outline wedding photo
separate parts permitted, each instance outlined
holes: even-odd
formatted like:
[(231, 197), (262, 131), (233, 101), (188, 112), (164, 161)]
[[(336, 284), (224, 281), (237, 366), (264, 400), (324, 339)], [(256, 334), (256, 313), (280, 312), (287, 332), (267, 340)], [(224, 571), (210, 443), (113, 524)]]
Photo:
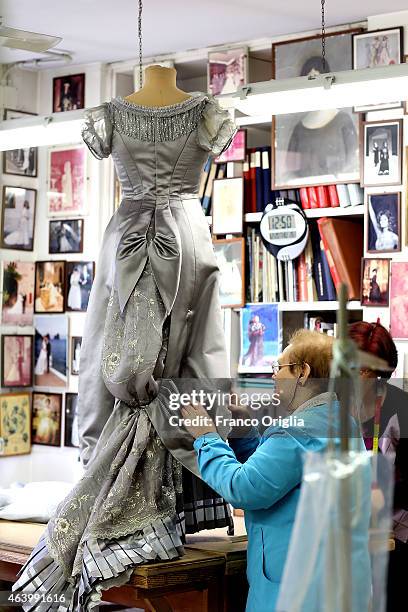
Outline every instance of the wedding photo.
[(79, 447), (78, 417), (78, 394), (74, 393), (65, 393), (65, 399), (64, 440), (64, 446), (69, 447)]
[(62, 395), (55, 393), (45, 393), (33, 392), (32, 420), (32, 444), (40, 444), (50, 446), (61, 446), (61, 441), (62, 402)]
[(80, 357), (81, 345), (82, 341), (82, 337), (75, 336), (71, 338), (71, 351), (70, 374), (73, 375), (79, 375)]
[(68, 320), (66, 315), (34, 315), (35, 336), (34, 361), (34, 386), (59, 387), (64, 387), (67, 382), (67, 350)]
[(68, 261), (66, 264), (66, 286), (67, 296), (66, 303), (68, 311), (86, 311), (88, 305), (89, 297), (94, 277), (94, 262), (74, 262)]
[(49, 189), (47, 194), (48, 206), (48, 217), (54, 217), (77, 216), (86, 213), (86, 149), (82, 146), (73, 146), (69, 147), (53, 147), (49, 149), (48, 158), (48, 181)]
[(34, 313), (61, 313), (65, 311), (64, 296), (65, 266), (65, 261), (36, 261), (35, 286), (35, 302)]
[(248, 50), (245, 48), (225, 48), (209, 53), (208, 60), (208, 90), (213, 95), (232, 93), (247, 82), (248, 60)]
[(7, 186), (3, 186), (2, 210), (1, 247), (7, 249), (29, 251), (33, 251), (37, 191), (33, 189)]
[(3, 261), (3, 285), (2, 308), (2, 321), (3, 325), (32, 325), (34, 308), (34, 276), (35, 266), (34, 262), (12, 261)]
[(49, 254), (70, 253), (83, 253), (83, 239), (84, 219), (67, 219), (65, 220), (51, 220), (49, 224)]
[(14, 335), (2, 334), (2, 349), (1, 353), (2, 357), (1, 387), (28, 387), (32, 386), (33, 380), (33, 336), (29, 335)]

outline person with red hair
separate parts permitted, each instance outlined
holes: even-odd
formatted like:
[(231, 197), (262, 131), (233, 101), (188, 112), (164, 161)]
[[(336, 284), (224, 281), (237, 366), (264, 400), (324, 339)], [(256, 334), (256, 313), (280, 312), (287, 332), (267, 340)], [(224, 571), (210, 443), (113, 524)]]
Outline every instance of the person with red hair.
[[(379, 439), (379, 450), (393, 461), (395, 470), (394, 507), (394, 528), (395, 550), (390, 553), (388, 572), (387, 601), (387, 612), (397, 612), (406, 610), (406, 590), (405, 583), (408, 564), (408, 394), (398, 387), (388, 382), (392, 372), (382, 372), (365, 368), (360, 371), (363, 383), (363, 410), (366, 414), (366, 419), (363, 425), (364, 437), (367, 448), (372, 448), (376, 386), (375, 379), (381, 379), (384, 383), (385, 392), (381, 412)], [(349, 325), (349, 334), (361, 350), (374, 355), (386, 361), (393, 371), (399, 363), (397, 349), (390, 333), (379, 321), (372, 323), (361, 321)]]

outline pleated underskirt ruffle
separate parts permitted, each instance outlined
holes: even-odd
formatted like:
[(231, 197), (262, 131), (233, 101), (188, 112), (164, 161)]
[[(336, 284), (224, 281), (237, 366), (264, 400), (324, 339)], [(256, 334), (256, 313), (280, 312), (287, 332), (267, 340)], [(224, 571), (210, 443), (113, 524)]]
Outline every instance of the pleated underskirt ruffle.
[(172, 519), (167, 517), (153, 522), (143, 529), (125, 537), (108, 541), (97, 539), (89, 540), (85, 542), (81, 573), (73, 577), (64, 576), (62, 569), (49, 552), (46, 541), (46, 532), (44, 532), (25, 565), (21, 568), (17, 582), (13, 585), (13, 592), (18, 592), (30, 601), (20, 604), (25, 612), (88, 612), (98, 607), (101, 597), (101, 591), (116, 586), (121, 586), (127, 582), (136, 566), (143, 563), (172, 560), (184, 555), (183, 541), (185, 532), (184, 520), (180, 515)]

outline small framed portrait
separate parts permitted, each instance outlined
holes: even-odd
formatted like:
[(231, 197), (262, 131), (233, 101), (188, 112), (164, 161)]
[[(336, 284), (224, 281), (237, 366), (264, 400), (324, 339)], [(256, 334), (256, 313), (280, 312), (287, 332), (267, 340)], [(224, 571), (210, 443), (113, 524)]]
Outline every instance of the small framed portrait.
[(85, 104), (85, 74), (81, 73), (82, 74), (69, 75), (53, 78), (53, 112), (60, 112), (83, 109)]
[(34, 276), (35, 266), (34, 262), (10, 261), (3, 261), (3, 282), (2, 311), (2, 321), (3, 325), (32, 325), (33, 321), (34, 303)]
[(38, 169), (37, 163), (38, 157), (38, 149), (35, 147), (29, 147), (25, 148), (3, 151), (3, 174), (15, 175), (20, 176), (37, 177)]
[(65, 311), (64, 298), (65, 267), (65, 261), (37, 261), (35, 265), (35, 298), (34, 313), (62, 313)]
[(69, 447), (79, 447), (78, 417), (78, 394), (74, 393), (65, 393), (65, 417), (64, 440), (64, 446)]
[(248, 304), (240, 310), (241, 338), (241, 348), (238, 369), (239, 372), (267, 372), (272, 373), (272, 365), (279, 355), (281, 346), (281, 317), (277, 303), (265, 303), (261, 304)]
[(81, 216), (86, 213), (86, 151), (84, 146), (73, 146), (69, 147), (54, 147), (49, 149), (48, 158), (48, 216), (51, 217)]
[(245, 300), (245, 280), (244, 273), (245, 251), (245, 240), (242, 238), (233, 238), (231, 239), (213, 239), (213, 245), (215, 254), (220, 271), (220, 298), (221, 306), (227, 308), (244, 306)]
[(38, 114), (26, 111), (17, 110), (15, 109), (5, 108), (4, 111), (4, 121), (8, 120), (24, 118), (28, 116), (35, 116)]
[(65, 219), (63, 220), (50, 220), (49, 225), (49, 254), (72, 253), (83, 253), (83, 247), (84, 219)]
[(214, 180), (213, 184), (212, 205), (212, 233), (216, 235), (223, 235), (231, 233), (243, 234), (243, 177), (236, 177), (238, 178), (218, 179)]
[(30, 394), (26, 392), (0, 394), (0, 456), (11, 456), (31, 453), (31, 423)]
[(62, 394), (56, 393), (45, 393), (33, 392), (32, 419), (32, 443), (37, 444), (51, 446), (61, 446), (62, 397)]
[(31, 387), (33, 383), (33, 335), (2, 335), (2, 360), (1, 387)]
[(82, 341), (82, 337), (75, 336), (71, 338), (71, 349), (70, 372), (71, 375), (79, 375), (80, 358), (80, 354)]
[(247, 47), (241, 47), (237, 48), (229, 48), (221, 49), (209, 53), (208, 58), (208, 91), (213, 95), (233, 93), (237, 91), (240, 86), (247, 83), (248, 67), (248, 51)]
[(95, 266), (94, 262), (70, 262), (66, 262), (66, 293), (67, 291), (66, 303), (68, 311), (86, 311), (94, 278)]
[(68, 327), (68, 320), (66, 315), (36, 315), (34, 318), (35, 336), (34, 355), (34, 386), (59, 387), (65, 387), (67, 382), (67, 349)]
[(372, 122), (363, 122), (362, 139), (360, 150), (361, 156), (361, 185), (365, 187), (387, 185), (401, 185), (402, 181), (402, 119), (387, 120)]
[(375, 194), (367, 194), (367, 200), (366, 225), (367, 229), (366, 246), (367, 253), (389, 253), (401, 251), (401, 195), (398, 191), (397, 193)]
[(1, 247), (7, 249), (27, 251), (33, 251), (36, 207), (37, 190), (19, 187), (5, 186), (3, 188), (2, 208)]
[(408, 340), (408, 318), (407, 314), (408, 310), (408, 262), (396, 261), (391, 261), (390, 313), (390, 330), (394, 340)]
[(217, 163), (238, 162), (245, 161), (247, 133), (245, 129), (239, 129), (236, 133), (231, 142), (230, 146), (219, 156), (213, 160)]
[(376, 259), (362, 258), (362, 279), (361, 286), (362, 290), (361, 299), (361, 305), (365, 307), (389, 307), (389, 285), (390, 263), (389, 259)]

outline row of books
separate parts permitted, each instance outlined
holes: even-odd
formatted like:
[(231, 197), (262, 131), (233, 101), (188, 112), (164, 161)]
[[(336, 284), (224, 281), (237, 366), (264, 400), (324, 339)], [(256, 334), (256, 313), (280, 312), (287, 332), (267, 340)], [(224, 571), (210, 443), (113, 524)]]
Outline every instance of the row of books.
[(347, 283), (350, 299), (360, 299), (361, 271), (360, 265), (363, 254), (363, 224), (358, 220), (352, 220), (326, 217), (310, 223), (310, 237), (305, 250), (297, 259), (289, 261), (280, 261), (273, 257), (266, 248), (257, 229), (248, 227), (246, 237), (249, 272), (248, 276), (247, 299), (252, 302), (263, 302), (286, 301), (292, 302), (313, 301), (328, 301), (337, 299), (337, 291), (342, 281)]

